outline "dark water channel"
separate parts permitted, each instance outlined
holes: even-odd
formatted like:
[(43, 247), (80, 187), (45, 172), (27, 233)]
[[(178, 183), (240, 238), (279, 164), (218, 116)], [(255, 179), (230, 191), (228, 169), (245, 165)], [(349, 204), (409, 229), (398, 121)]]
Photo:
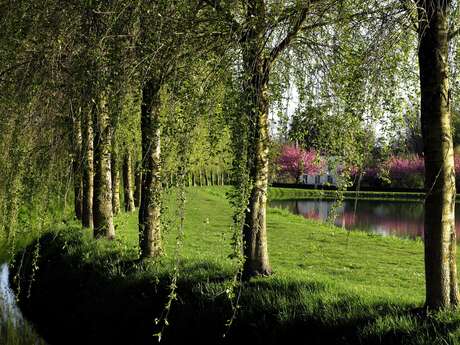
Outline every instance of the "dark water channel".
[[(302, 215), (306, 218), (314, 219), (324, 221), (328, 220), (328, 215), (335, 209), (336, 217), (334, 221), (335, 225), (350, 230), (361, 230), (375, 233), (383, 235), (390, 235), (409, 238), (423, 237), (423, 223), (424, 209), (422, 201), (397, 201), (375, 200), (358, 200), (355, 205), (355, 200), (345, 200), (341, 207), (334, 207), (334, 200), (311, 200), (276, 200), (270, 202), (270, 206), (287, 209), (292, 213)], [(460, 205), (456, 204), (456, 231), (460, 236)]]

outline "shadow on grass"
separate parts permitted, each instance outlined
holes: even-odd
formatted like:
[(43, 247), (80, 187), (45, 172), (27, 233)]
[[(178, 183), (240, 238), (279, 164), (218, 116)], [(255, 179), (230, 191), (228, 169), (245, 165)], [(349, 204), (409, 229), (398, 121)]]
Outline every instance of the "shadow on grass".
[[(323, 282), (282, 280), (274, 278), (255, 280), (245, 285), (242, 290), (237, 317), (224, 339), (226, 323), (233, 313), (226, 291), (232, 273), (216, 263), (184, 261), (177, 289), (178, 299), (174, 302), (161, 343), (172, 344), (281, 344), (385, 344), (449, 342), (448, 334), (452, 333), (460, 326), (458, 317), (442, 319), (427, 319), (407, 307), (388, 303), (365, 303), (359, 296), (335, 290)], [(19, 304), (24, 314), (36, 324), (38, 330), (50, 344), (152, 344), (158, 341), (153, 335), (159, 330), (153, 321), (162, 314), (170, 289), (170, 264), (164, 262), (146, 263), (133, 260), (108, 244), (106, 248), (97, 248), (93, 241), (85, 240), (79, 232), (58, 234), (47, 234), (39, 240), (39, 256), (36, 251), (37, 243), (30, 245), (17, 259), (12, 271), (12, 284), (19, 297)]]

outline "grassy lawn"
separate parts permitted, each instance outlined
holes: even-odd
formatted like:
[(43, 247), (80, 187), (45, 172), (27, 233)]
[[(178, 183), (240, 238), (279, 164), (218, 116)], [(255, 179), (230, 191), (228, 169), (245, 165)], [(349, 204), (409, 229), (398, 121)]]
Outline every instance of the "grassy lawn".
[[(177, 288), (177, 299), (173, 304), (168, 318), (170, 325), (164, 329), (162, 342), (177, 344), (194, 341), (203, 344), (230, 343), (276, 344), (300, 338), (307, 344), (405, 343), (418, 344), (437, 344), (456, 343), (460, 338), (460, 315), (456, 313), (441, 313), (424, 318), (419, 310), (424, 300), (423, 242), (346, 231), (300, 217), (279, 209), (269, 209), (268, 216), (269, 254), (274, 273), (272, 277), (255, 279), (235, 292), (239, 297), (236, 318), (225, 339), (226, 323), (232, 316), (231, 302), (227, 295), (236, 264), (228, 257), (231, 252), (231, 212), (223, 187), (189, 188), (187, 197), (184, 239), (181, 243)], [(137, 257), (137, 214), (122, 214), (116, 218), (117, 240), (113, 242), (91, 240), (87, 232), (82, 236), (77, 226), (58, 233), (51, 233), (42, 238), (40, 255), (34, 263), (33, 246), (29, 247), (22, 266), (20, 302), (25, 314), (32, 319), (50, 344), (75, 343), (150, 344), (156, 339), (151, 335), (159, 330), (154, 320), (162, 315), (170, 288), (178, 233), (175, 201), (167, 203), (165, 241), (165, 256), (157, 262), (138, 262)], [(29, 278), (36, 262), (38, 266), (31, 286)], [(31, 291), (31, 298), (27, 298), (26, 291)]]

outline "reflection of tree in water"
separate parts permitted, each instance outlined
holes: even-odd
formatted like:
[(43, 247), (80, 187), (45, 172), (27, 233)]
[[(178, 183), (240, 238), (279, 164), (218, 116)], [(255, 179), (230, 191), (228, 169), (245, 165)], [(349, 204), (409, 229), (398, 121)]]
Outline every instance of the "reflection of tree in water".
[[(354, 208), (354, 200), (346, 200), (342, 207), (338, 207), (336, 210), (337, 217), (335, 221), (336, 225), (350, 230), (357, 229), (377, 233), (384, 235), (390, 235), (413, 238), (423, 236), (423, 204), (419, 202), (370, 201), (366, 200), (361, 200), (357, 202), (356, 215)], [(330, 212), (333, 207), (333, 201), (318, 200), (288, 200), (272, 202), (270, 206), (285, 208), (293, 213), (302, 215), (306, 218), (326, 221)], [(460, 205), (456, 205), (456, 213), (459, 217), (456, 217), (456, 231), (460, 236)]]

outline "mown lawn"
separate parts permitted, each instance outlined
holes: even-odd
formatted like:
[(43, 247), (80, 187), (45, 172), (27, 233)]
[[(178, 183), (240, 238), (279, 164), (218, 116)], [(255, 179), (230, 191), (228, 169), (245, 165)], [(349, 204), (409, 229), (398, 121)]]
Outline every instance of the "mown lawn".
[[(271, 264), (275, 273), (272, 277), (255, 279), (235, 291), (237, 297), (230, 299), (235, 262), (228, 257), (232, 252), (231, 209), (225, 197), (226, 188), (220, 187), (188, 188), (185, 218), (184, 237), (177, 252), (178, 234), (177, 207), (173, 194), (166, 206), (165, 256), (159, 261), (141, 262), (137, 260), (137, 214), (122, 214), (116, 218), (117, 240), (112, 243), (92, 240), (86, 230), (83, 234), (76, 225), (58, 233), (52, 232), (42, 238), (40, 257), (33, 261), (33, 245), (29, 247), (22, 266), (20, 303), (26, 315), (30, 316), (50, 344), (76, 343), (151, 344), (157, 339), (151, 336), (161, 330), (154, 320), (163, 316), (171, 287), (171, 276), (175, 266), (178, 270), (177, 299), (173, 303), (168, 317), (169, 325), (162, 333), (162, 342), (177, 344), (194, 341), (207, 344), (230, 343), (277, 344), (302, 339), (300, 343), (311, 344), (338, 343), (342, 344), (371, 343), (437, 344), (456, 343), (459, 339), (460, 314), (455, 312), (425, 316), (421, 309), (424, 298), (423, 267), (423, 242), (346, 231), (290, 214), (284, 210), (270, 209), (268, 213), (269, 248)], [(29, 290), (31, 271), (35, 264), (39, 266)], [(225, 325), (235, 312), (236, 317), (229, 330)], [(32, 293), (28, 299), (25, 290)]]

